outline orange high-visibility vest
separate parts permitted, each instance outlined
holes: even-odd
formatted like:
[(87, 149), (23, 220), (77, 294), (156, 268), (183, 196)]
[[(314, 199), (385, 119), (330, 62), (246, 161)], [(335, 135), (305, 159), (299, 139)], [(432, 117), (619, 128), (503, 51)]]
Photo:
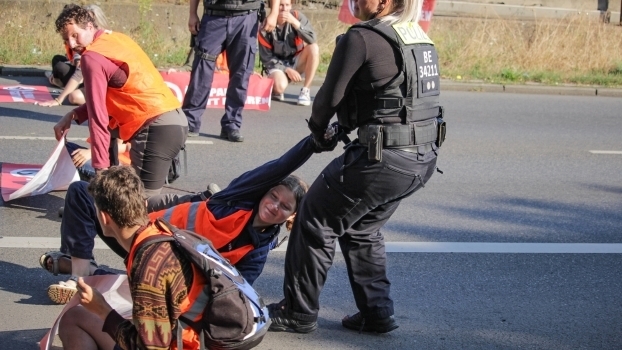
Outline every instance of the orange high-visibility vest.
[(242, 231), (252, 216), (252, 210), (240, 210), (232, 214), (221, 219), (216, 219), (207, 206), (207, 202), (195, 202), (193, 203), (185, 203), (163, 210), (149, 214), (151, 221), (161, 218), (179, 228), (192, 231), (210, 240), (223, 257), (227, 259), (234, 265), (238, 262), (248, 253), (254, 249), (253, 245), (249, 244), (232, 250), (224, 251), (220, 250), (234, 240)]
[(165, 83), (162, 77), (144, 51), (129, 37), (120, 33), (106, 31), (86, 47), (86, 52), (91, 51), (96, 52), (113, 61), (126, 63), (128, 70), (128, 79), (122, 88), (107, 88), (106, 97), (106, 106), (111, 119), (109, 125), (111, 129), (119, 128), (120, 138), (127, 142), (140, 128), (147, 120), (164, 113), (180, 107), (180, 103)]
[(216, 63), (216, 71), (224, 73), (228, 73), (229, 72), (227, 56), (226, 51), (223, 51), (222, 53), (217, 56)]
[[(193, 279), (192, 284), (187, 297), (180, 303), (181, 314), (190, 319), (197, 321), (201, 318), (203, 310), (195, 312), (192, 308), (196, 301), (205, 297), (204, 288), (206, 281), (202, 273), (197, 269), (195, 265), (191, 263), (193, 272)], [(154, 236), (165, 235), (172, 236), (171, 232), (163, 232), (159, 230), (153, 222), (135, 237), (127, 259), (127, 264), (126, 269), (128, 278), (132, 279), (132, 265), (137, 250), (145, 239)], [(182, 331), (183, 345), (184, 350), (194, 350), (200, 348), (200, 343), (198, 335), (190, 326)], [(170, 344), (170, 349), (177, 349), (177, 342), (172, 340)]]

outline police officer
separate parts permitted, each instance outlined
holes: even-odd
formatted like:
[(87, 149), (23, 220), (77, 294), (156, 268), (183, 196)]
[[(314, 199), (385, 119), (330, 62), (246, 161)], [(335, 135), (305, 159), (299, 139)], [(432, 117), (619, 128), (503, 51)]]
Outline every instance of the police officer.
[[(196, 53), (192, 67), (190, 82), (183, 103), (182, 108), (188, 120), (189, 130), (189, 136), (198, 136), (201, 125), (201, 118), (206, 108), (212, 84), (216, 58), (221, 52), (226, 51), (230, 72), (225, 107), (225, 113), (221, 120), (221, 130), (220, 137), (233, 142), (243, 142), (243, 136), (239, 133), (242, 122), (242, 111), (246, 100), (249, 79), (254, 69), (255, 57), (257, 49), (258, 17), (258, 10), (263, 7), (261, 0), (204, 0), (204, 14), (200, 21), (197, 12), (199, 0), (190, 0), (190, 10), (188, 26), (191, 34), (197, 35), (195, 49)], [(264, 29), (271, 31), (275, 28), (278, 11), (272, 11), (265, 21)], [(270, 0), (271, 8), (278, 9), (278, 0)]]
[(308, 125), (315, 139), (329, 150), (335, 147), (334, 139), (325, 139), (326, 129), (332, 116), (337, 113), (340, 127), (352, 130), (358, 128), (358, 139), (347, 146), (344, 153), (329, 164), (315, 181), (300, 206), (287, 249), (283, 290), (285, 300), (269, 306), (272, 331), (293, 330), (304, 334), (316, 330), (320, 294), (333, 261), (337, 240), (343, 253), (354, 298), (359, 312), (342, 319), (342, 326), (353, 330), (386, 333), (397, 328), (387, 275), (384, 240), (380, 230), (397, 208), (401, 201), (423, 187), (435, 171), (438, 149), (444, 138), (445, 127), (439, 102), (439, 81), (438, 58), (434, 45), (417, 23), (423, 0), (358, 0), (354, 8), (355, 16), (363, 21), (353, 26), (338, 42), (323, 85), (316, 96)]

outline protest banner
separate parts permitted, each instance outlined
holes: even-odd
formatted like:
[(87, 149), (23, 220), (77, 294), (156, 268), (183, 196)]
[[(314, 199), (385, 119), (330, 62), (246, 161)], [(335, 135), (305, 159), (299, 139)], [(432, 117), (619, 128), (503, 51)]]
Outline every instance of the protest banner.
[(3, 201), (8, 201), (23, 197), (44, 194), (51, 191), (62, 190), (66, 190), (71, 183), (75, 181), (79, 181), (79, 175), (72, 161), (71, 157), (65, 148), (65, 139), (61, 139), (54, 150), (51, 155), (43, 166), (39, 165), (27, 164), (3, 163), (0, 178), (0, 185)]
[[(132, 301), (128, 281), (126, 275), (98, 275), (85, 277), (84, 278), (85, 283), (98, 290), (111, 307), (119, 313), (123, 317), (127, 319), (131, 318), (132, 314)], [(58, 329), (61, 319), (66, 312), (73, 307), (80, 303), (78, 293), (67, 303), (53, 324), (51, 328), (44, 336), (39, 343), (39, 350), (51, 350), (55, 338), (58, 333)]]
[[(271, 104), (271, 96), (273, 83), (273, 79), (261, 77), (259, 74), (252, 74), (249, 80), (248, 93), (244, 109), (254, 110), (269, 111)], [(206, 108), (217, 108), (224, 109), (229, 78), (227, 73), (214, 73), (214, 77), (209, 97)], [(167, 84), (177, 98), (182, 102), (188, 87), (190, 76), (190, 72), (178, 72), (170, 73), (161, 71), (161, 74)]]
[(23, 102), (27, 103), (42, 102), (48, 101), (53, 99), (47, 87), (43, 86), (36, 86), (18, 85), (10, 86), (0, 85), (0, 102)]

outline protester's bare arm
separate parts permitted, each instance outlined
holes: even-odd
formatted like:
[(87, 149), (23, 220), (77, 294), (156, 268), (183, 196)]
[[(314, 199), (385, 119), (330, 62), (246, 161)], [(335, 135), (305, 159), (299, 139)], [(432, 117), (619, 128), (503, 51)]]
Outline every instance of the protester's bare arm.
[(79, 87), (83, 80), (81, 76), (78, 81), (72, 76), (67, 83), (65, 87), (61, 93), (58, 97), (51, 100), (39, 103), (40, 106), (45, 106), (49, 107), (58, 106), (62, 105), (63, 101), (74, 91)]

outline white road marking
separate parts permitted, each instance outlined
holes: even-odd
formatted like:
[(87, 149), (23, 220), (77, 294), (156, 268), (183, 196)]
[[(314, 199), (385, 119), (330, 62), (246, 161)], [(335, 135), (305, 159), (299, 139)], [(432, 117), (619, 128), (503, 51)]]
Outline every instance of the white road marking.
[[(46, 137), (24, 136), (0, 136), (0, 140), (26, 140), (49, 141), (56, 141), (55, 137)], [(193, 140), (187, 140), (185, 144), (213, 144), (213, 141)], [(86, 141), (86, 138), (68, 137), (67, 140), (70, 141)]]
[[(390, 253), (487, 253), (520, 254), (524, 253), (533, 254), (622, 254), (622, 243), (502, 243), (480, 242), (386, 242), (386, 251)], [(4, 236), (0, 241), (0, 248), (27, 248), (58, 249), (60, 245), (60, 238), (56, 237), (10, 237)], [(99, 239), (95, 239), (95, 249), (108, 249), (105, 243)], [(274, 251), (285, 251), (288, 244), (284, 243)]]
[(599, 150), (590, 150), (589, 152), (593, 154), (599, 154), (616, 155), (622, 155), (622, 151), (617, 151)]

